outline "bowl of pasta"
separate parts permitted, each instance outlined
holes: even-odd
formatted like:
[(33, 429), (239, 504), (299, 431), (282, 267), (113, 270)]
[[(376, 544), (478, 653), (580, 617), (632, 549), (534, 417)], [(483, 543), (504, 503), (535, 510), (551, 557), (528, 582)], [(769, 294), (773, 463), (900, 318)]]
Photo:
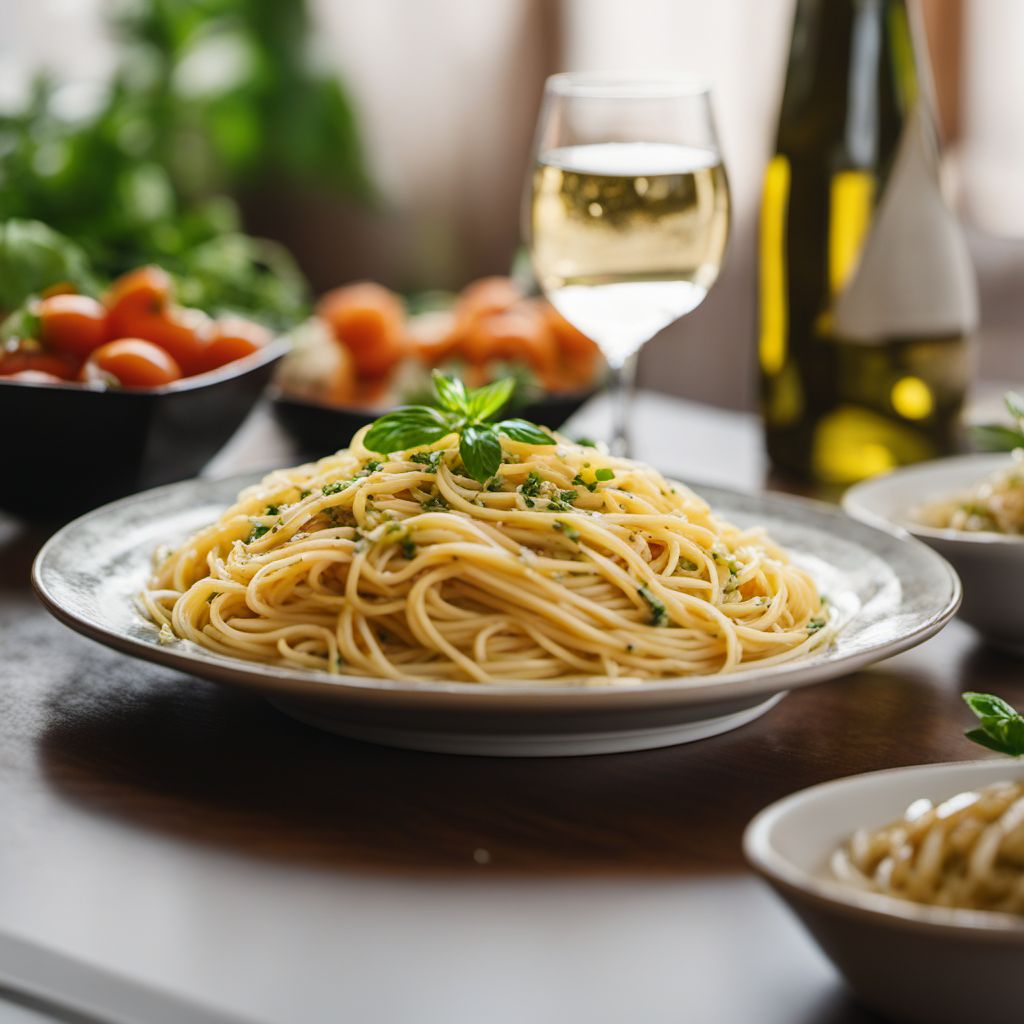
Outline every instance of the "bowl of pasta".
[(843, 506), (850, 515), (864, 522), (904, 529), (937, 551), (955, 567), (962, 581), (965, 593), (959, 614), (993, 644), (1017, 654), (1024, 654), (1024, 609), (1016, 595), (1017, 581), (1024, 572), (1024, 451), (953, 456), (906, 467), (854, 486), (844, 495)]
[(1024, 952), (1024, 768), (1001, 759), (890, 769), (832, 781), (798, 792), (766, 808), (750, 823), (743, 839), (746, 857), (795, 913), (862, 1001), (893, 1019), (921, 1024), (954, 1024), (983, 1019), (989, 1024), (1018, 1022), (1024, 1000), (1024, 976), (1019, 969)]

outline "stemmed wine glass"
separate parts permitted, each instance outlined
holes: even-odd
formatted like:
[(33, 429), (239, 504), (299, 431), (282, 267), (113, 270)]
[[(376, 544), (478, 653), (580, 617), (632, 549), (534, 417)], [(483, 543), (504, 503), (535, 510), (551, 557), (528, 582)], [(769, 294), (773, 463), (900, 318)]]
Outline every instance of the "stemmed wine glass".
[(628, 455), (629, 410), (639, 349), (664, 327), (698, 307), (717, 277), (729, 236), (729, 189), (716, 138), (708, 86), (687, 76), (632, 77), (565, 72), (548, 78), (539, 118), (524, 226), (536, 277), (547, 298), (565, 319), (596, 342), (608, 362), (613, 413), (611, 448), (614, 454)]

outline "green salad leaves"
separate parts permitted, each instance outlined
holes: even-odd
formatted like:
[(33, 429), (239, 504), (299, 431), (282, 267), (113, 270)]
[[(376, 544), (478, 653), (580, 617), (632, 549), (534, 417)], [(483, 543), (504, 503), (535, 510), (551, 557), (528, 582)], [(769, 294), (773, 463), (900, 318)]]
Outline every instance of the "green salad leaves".
[(994, 751), (1016, 757), (1024, 756), (1024, 717), (1005, 701), (995, 695), (973, 692), (965, 692), (961, 696), (980, 721), (980, 727), (966, 732), (967, 738), (980, 745)]
[(543, 429), (523, 419), (508, 419), (492, 422), (508, 402), (515, 385), (514, 379), (504, 378), (477, 389), (466, 389), (463, 382), (434, 370), (432, 377), (436, 406), (416, 405), (401, 407), (382, 416), (373, 423), (363, 442), (369, 450), (386, 454), (434, 443), (453, 433), (460, 436), (459, 453), (468, 474), (479, 483), (484, 484), (497, 472), (502, 460), (500, 434), (520, 443), (539, 445), (556, 445), (555, 439)]

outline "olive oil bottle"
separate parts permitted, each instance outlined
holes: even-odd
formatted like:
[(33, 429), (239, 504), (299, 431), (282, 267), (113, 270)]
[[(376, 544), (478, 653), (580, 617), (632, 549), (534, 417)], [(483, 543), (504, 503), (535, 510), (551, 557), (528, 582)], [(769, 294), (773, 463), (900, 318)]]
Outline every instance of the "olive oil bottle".
[(923, 38), (918, 45), (904, 0), (798, 0), (774, 156), (767, 167), (762, 196), (759, 262), (759, 355), (762, 407), (768, 452), (775, 467), (806, 479), (841, 486), (888, 469), (948, 452), (955, 446), (960, 410), (972, 370), (971, 337), (977, 318), (976, 284), (964, 240), (939, 188), (937, 139), (931, 109), (930, 77)]

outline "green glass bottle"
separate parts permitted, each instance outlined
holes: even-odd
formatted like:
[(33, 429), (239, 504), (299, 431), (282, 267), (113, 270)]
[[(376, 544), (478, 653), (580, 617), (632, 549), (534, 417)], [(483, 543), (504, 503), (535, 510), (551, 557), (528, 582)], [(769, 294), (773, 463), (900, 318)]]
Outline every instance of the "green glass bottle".
[(768, 452), (775, 467), (809, 480), (844, 485), (893, 467), (947, 453), (956, 446), (960, 410), (972, 371), (971, 338), (977, 319), (976, 285), (964, 239), (940, 189), (928, 63), (924, 44), (917, 44), (904, 0), (798, 0), (774, 156), (766, 169), (762, 199), (759, 262), (759, 355), (762, 407)]

